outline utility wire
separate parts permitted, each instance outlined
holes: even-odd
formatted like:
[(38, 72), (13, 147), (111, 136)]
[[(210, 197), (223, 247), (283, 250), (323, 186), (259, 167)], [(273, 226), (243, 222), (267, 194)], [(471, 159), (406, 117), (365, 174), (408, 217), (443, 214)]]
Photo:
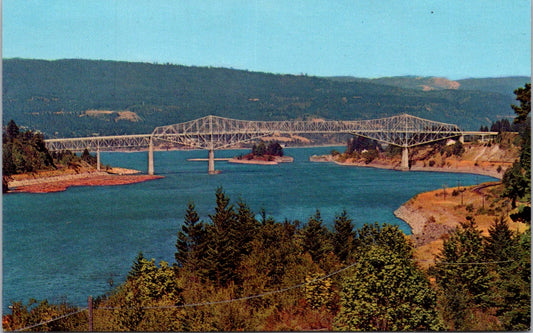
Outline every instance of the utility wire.
[[(156, 306), (142, 307), (142, 309), (149, 309), (164, 308), (168, 309), (173, 308), (179, 308), (194, 307), (228, 303), (247, 300), (251, 299), (260, 298), (271, 295), (280, 293), (299, 288), (312, 283), (325, 279), (340, 273), (356, 265), (358, 263), (356, 262), (343, 268), (326, 275), (316, 278), (310, 281), (304, 282), (299, 284), (276, 290), (266, 292), (259, 294), (242, 297), (238, 298), (216, 301), (197, 303), (193, 303), (178, 305), (160, 306)], [(122, 309), (124, 308), (110, 307), (99, 307), (98, 309)]]
[(14, 330), (15, 331), (22, 331), (26, 330), (40, 326), (56, 321), (60, 319), (65, 318), (70, 316), (87, 310), (87, 308), (83, 308), (79, 310), (74, 312), (73, 312), (54, 318), (47, 321), (36, 324), (22, 328)]
[[(355, 266), (359, 262), (356, 262), (345, 267), (333, 272), (306, 282), (280, 289), (238, 298), (216, 301), (197, 303), (192, 303), (179, 305), (159, 306), (154, 306), (142, 307), (142, 309), (165, 309), (180, 308), (204, 306), (229, 303), (259, 298), (288, 291), (302, 287), (338, 274)], [(496, 264), (513, 262), (514, 260), (497, 261), (489, 262), (448, 262), (419, 259), (411, 259), (412, 261), (433, 262), (436, 264), (455, 265), (471, 265), (492, 264)], [(50, 323), (70, 316), (88, 310), (88, 308), (82, 308), (82, 309), (37, 324), (14, 330), (15, 331), (23, 331)], [(125, 309), (118, 307), (100, 307), (94, 310), (100, 309), (105, 310), (120, 310)]]
[[(165, 309), (182, 308), (204, 306), (229, 303), (248, 300), (267, 296), (280, 293), (299, 288), (312, 283), (322, 280), (340, 273), (356, 265), (358, 261), (343, 268), (323, 276), (314, 279), (310, 281), (287, 287), (254, 295), (231, 299), (216, 301), (176, 305), (160, 306), (155, 306), (141, 307), (141, 309)], [(505, 261), (483, 262), (467, 262), (463, 263), (443, 262), (435, 262), (440, 264), (455, 265), (462, 265), (491, 264), (511, 262), (514, 260), (509, 260)], [(120, 310), (125, 308), (117, 307), (100, 307), (97, 309), (108, 310)], [(413, 261), (431, 261), (433, 260), (411, 259)]]

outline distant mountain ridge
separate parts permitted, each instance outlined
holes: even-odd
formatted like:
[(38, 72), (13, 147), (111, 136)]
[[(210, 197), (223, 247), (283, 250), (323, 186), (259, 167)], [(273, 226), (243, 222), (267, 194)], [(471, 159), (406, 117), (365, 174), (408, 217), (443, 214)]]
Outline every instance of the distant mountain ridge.
[(529, 83), (532, 78), (525, 76), (517, 76), (486, 78), (473, 78), (457, 80), (451, 80), (441, 77), (400, 76), (396, 77), (385, 77), (372, 79), (352, 77), (348, 76), (346, 77), (328, 77), (330, 79), (342, 82), (367, 82), (398, 87), (402, 88), (420, 90), (426, 91), (435, 90), (453, 89), (458, 90), (468, 90), (490, 92), (512, 95), (515, 89), (519, 87), (523, 87), (525, 83)]
[[(115, 61), (68, 59), (54, 61), (22, 59), (3, 59), (3, 124), (12, 119), (20, 126), (42, 131), (47, 137), (63, 137), (149, 133), (157, 126), (183, 122), (211, 114), (238, 119), (257, 120), (311, 119), (316, 118), (339, 120), (373, 119), (406, 113), (432, 120), (453, 123), (465, 129), (478, 129), (482, 125), (489, 126), (493, 121), (514, 115), (510, 105), (515, 102), (513, 93), (495, 88), (513, 84), (490, 79), (482, 84), (477, 79), (463, 81), (458, 89), (443, 89), (455, 83), (444, 79), (418, 80), (419, 83), (443, 88), (424, 91), (419, 87), (410, 88), (407, 82), (418, 82), (408, 77), (375, 79), (337, 78), (325, 78), (299, 75), (281, 75), (223, 68), (195, 67), (167, 64), (136, 63)], [(479, 90), (462, 90), (460, 86), (478, 86)], [(525, 84), (521, 81), (513, 90)]]

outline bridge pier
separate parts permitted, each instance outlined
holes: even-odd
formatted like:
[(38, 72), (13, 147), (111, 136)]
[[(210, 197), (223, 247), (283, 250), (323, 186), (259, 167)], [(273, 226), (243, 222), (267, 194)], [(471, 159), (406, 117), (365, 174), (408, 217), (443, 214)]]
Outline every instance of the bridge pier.
[(409, 169), (409, 154), (408, 147), (404, 146), (403, 148), (402, 146), (402, 152), (401, 167), (400, 167), (402, 171), (408, 171)]
[(153, 147), (153, 140), (151, 137), (149, 142), (148, 157), (148, 175), (154, 175), (154, 166)]
[(97, 171), (100, 172), (101, 170), (101, 165), (100, 167), (101, 162), (100, 157), (100, 152), (99, 147), (98, 145), (96, 153), (97, 157)]
[(208, 174), (216, 174), (214, 156), (214, 149), (209, 149), (208, 158)]

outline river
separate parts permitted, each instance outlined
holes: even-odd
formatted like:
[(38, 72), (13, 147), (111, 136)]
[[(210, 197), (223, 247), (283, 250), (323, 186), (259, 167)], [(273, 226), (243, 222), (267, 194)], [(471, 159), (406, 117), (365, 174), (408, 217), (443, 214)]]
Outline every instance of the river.
[[(92, 187), (71, 187), (65, 192), (41, 194), (16, 193), (3, 196), (3, 307), (5, 311), (12, 300), (27, 302), (29, 298), (54, 302), (66, 301), (74, 305), (85, 306), (89, 295), (96, 296), (106, 293), (123, 281), (139, 251), (147, 257), (172, 263), (174, 258), (176, 235), (182, 223), (188, 201), (194, 202), (198, 212), (205, 222), (214, 211), (216, 187), (221, 186), (234, 202), (242, 198), (257, 215), (263, 209), (278, 221), (297, 219), (304, 222), (319, 209), (326, 225), (331, 227), (335, 215), (346, 209), (356, 227), (375, 222), (399, 225), (404, 232), (410, 233), (409, 227), (393, 215), (394, 210), (418, 193), (459, 184), (469, 185), (495, 179), (490, 177), (466, 174), (422, 172), (406, 172), (309, 162), (309, 155), (329, 153), (335, 147), (316, 147), (312, 148), (285, 148), (285, 154), (294, 157), (294, 162), (275, 166), (234, 164), (217, 161), (215, 167), (223, 172), (217, 175), (207, 175), (207, 162), (187, 162), (188, 158), (207, 158), (207, 151), (181, 151), (155, 152), (155, 172), (165, 178), (132, 185)], [(134, 153), (102, 153), (102, 163), (147, 171), (147, 152)], [(241, 150), (216, 151), (216, 157), (232, 157), (246, 152)]]

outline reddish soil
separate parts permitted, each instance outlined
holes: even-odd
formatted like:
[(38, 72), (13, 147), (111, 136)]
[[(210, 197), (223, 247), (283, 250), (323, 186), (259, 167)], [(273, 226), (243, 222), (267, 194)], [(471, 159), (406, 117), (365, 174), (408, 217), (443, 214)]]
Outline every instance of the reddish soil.
[(89, 175), (86, 177), (82, 178), (48, 182), (43, 180), (43, 182), (39, 184), (20, 186), (13, 189), (9, 192), (45, 193), (65, 191), (69, 186), (99, 186), (122, 185), (142, 182), (150, 180), (163, 178), (162, 176), (146, 175)]

